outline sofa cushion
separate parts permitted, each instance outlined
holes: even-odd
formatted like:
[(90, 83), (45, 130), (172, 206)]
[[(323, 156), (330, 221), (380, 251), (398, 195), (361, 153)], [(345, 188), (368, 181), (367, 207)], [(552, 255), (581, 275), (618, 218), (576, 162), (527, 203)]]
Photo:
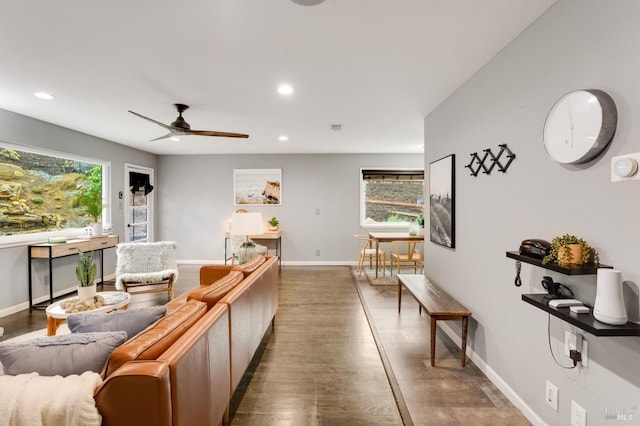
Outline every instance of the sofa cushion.
[(250, 260), (240, 265), (237, 265), (232, 269), (242, 271), (245, 277), (255, 271), (261, 265), (266, 262), (266, 257), (263, 255), (257, 255)]
[(158, 321), (153, 325), (119, 347), (111, 354), (105, 372), (105, 377), (127, 362), (135, 360), (155, 360), (206, 313), (208, 307), (205, 303), (195, 300), (190, 300), (169, 314)]
[(207, 286), (202, 286), (190, 292), (188, 296), (188, 300), (198, 300), (206, 303), (209, 310), (214, 305), (232, 289), (244, 279), (244, 276), (242, 272), (238, 270), (231, 270), (228, 274)]
[(125, 342), (127, 335), (123, 330), (115, 332), (102, 332), (75, 334), (68, 334), (57, 336), (44, 337), (26, 341), (0, 344), (0, 363), (2, 363), (5, 374), (13, 375), (36, 372), (44, 376), (68, 376), (72, 374), (81, 374), (86, 371), (91, 371), (100, 373), (112, 351)]
[(166, 306), (153, 306), (155, 307), (123, 310), (107, 313), (94, 313), (86, 312), (70, 315), (67, 320), (68, 327), (72, 333), (83, 333), (101, 331), (126, 331), (128, 340), (132, 338), (161, 318), (165, 316), (167, 310)]

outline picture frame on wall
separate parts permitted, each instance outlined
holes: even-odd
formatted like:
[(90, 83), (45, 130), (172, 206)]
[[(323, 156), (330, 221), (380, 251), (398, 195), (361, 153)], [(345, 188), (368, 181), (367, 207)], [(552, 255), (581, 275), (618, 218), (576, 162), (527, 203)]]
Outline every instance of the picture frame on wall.
[(451, 248), (455, 248), (455, 154), (451, 154), (447, 156), (430, 163), (429, 170), (429, 183), (430, 191), (429, 195), (430, 207), (430, 241)]
[(239, 206), (251, 205), (274, 206), (282, 205), (282, 169), (234, 169), (234, 205)]

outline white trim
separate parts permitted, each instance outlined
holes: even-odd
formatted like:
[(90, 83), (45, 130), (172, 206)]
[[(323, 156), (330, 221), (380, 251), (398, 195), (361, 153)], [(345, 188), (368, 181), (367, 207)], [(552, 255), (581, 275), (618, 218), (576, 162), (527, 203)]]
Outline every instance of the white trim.
[[(287, 265), (292, 266), (357, 266), (357, 261), (289, 261), (285, 262), (282, 262), (282, 267)], [(218, 260), (208, 260), (186, 259), (180, 259), (176, 261), (178, 265), (224, 265), (224, 261)], [(227, 265), (231, 265), (228, 262)]]
[[(0, 139), (0, 148), (5, 148), (28, 153), (60, 159), (77, 161), (102, 166), (102, 185), (103, 205), (108, 206), (111, 201), (110, 197), (111, 179), (111, 162), (95, 158), (87, 157), (60, 151), (56, 151), (38, 147), (34, 147), (11, 143)], [(32, 233), (20, 233), (13, 235), (0, 235), (0, 249), (21, 246), (46, 242), (49, 237), (65, 237), (69, 238), (85, 236), (84, 231), (86, 227), (80, 228), (67, 228), (55, 231), (44, 231)], [(101, 219), (106, 228), (111, 228), (111, 212), (110, 208), (104, 208), (101, 215)]]
[[(149, 167), (137, 165), (130, 163), (124, 163), (124, 186), (123, 190), (124, 200), (123, 198), (124, 206), (124, 242), (130, 242), (128, 224), (129, 217), (128, 216), (131, 200), (129, 172), (133, 171), (148, 174), (150, 179), (151, 184), (155, 185), (155, 169)], [(147, 235), (146, 242), (154, 242), (155, 214), (154, 205), (155, 193), (151, 192), (147, 197)]]
[[(491, 381), (524, 415), (532, 424), (539, 425), (547, 425), (525, 402), (486, 362), (467, 345), (467, 356)], [(438, 325), (445, 334), (454, 341), (457, 346), (461, 348), (461, 337), (456, 334), (447, 324), (441, 321)]]
[[(375, 229), (384, 228), (390, 228), (395, 229), (408, 228), (410, 222), (382, 222), (370, 223), (366, 222), (366, 209), (365, 205), (366, 195), (366, 185), (363, 176), (363, 170), (376, 170), (403, 171), (422, 170), (424, 175), (424, 168), (404, 167), (360, 167), (358, 174), (359, 184), (359, 224), (361, 228), (371, 228)], [(423, 193), (423, 203), (424, 201), (424, 191)], [(424, 184), (425, 179), (423, 179)]]
[[(28, 309), (29, 309), (29, 302), (27, 301), (22, 303), (5, 308), (0, 311), (0, 318)], [(67, 288), (58, 290), (53, 293), (53, 297), (56, 298), (66, 295), (69, 297), (73, 297), (70, 293), (74, 292), (77, 286), (72, 286)], [(35, 304), (45, 302), (49, 300), (49, 295), (47, 294), (34, 299), (33, 302)], [(115, 279), (115, 274), (109, 274), (104, 277), (105, 281), (111, 280)]]

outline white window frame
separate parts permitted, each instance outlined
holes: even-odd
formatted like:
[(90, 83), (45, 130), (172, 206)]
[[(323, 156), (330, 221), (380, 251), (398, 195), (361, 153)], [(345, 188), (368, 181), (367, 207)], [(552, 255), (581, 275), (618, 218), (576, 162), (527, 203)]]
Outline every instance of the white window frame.
[[(361, 167), (359, 171), (360, 193), (359, 201), (360, 205), (359, 221), (362, 228), (391, 228), (396, 229), (407, 228), (410, 222), (376, 222), (372, 223), (366, 221), (366, 184), (363, 175), (363, 170), (397, 171), (399, 172), (406, 171), (415, 171), (420, 170), (424, 173), (424, 169), (416, 168), (365, 167)], [(423, 201), (424, 199), (424, 186), (423, 188)]]
[[(96, 164), (102, 166), (102, 187), (103, 205), (109, 206), (111, 202), (110, 195), (111, 182), (110, 178), (111, 174), (111, 162), (52, 150), (9, 143), (4, 141), (0, 141), (0, 149), (10, 149), (23, 152), (79, 161)], [(87, 234), (86, 227), (80, 228), (67, 228), (62, 230), (22, 234), (16, 235), (0, 235), (0, 248), (5, 248), (42, 242), (52, 237), (60, 237), (71, 238), (86, 237)], [(101, 221), (105, 229), (111, 229), (112, 225), (111, 214), (111, 208), (103, 208)]]

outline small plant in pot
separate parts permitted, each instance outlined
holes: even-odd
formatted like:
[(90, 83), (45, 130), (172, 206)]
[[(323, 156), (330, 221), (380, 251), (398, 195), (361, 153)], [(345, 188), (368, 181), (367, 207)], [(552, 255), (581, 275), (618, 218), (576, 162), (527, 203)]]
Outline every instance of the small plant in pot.
[(80, 251), (79, 256), (78, 263), (76, 267), (76, 274), (79, 284), (77, 289), (78, 293), (78, 297), (82, 300), (87, 300), (93, 298), (96, 294), (96, 285), (94, 282), (97, 270), (96, 264), (93, 262), (94, 258), (94, 252), (84, 252)]
[(418, 225), (418, 235), (424, 235), (424, 231), (425, 221), (423, 214), (421, 214), (417, 217), (416, 221)]
[(269, 225), (269, 230), (272, 231), (278, 231), (279, 221), (276, 217), (273, 217), (268, 221)]
[(564, 235), (555, 237), (551, 242), (551, 248), (549, 254), (543, 258), (542, 263), (546, 264), (550, 262), (560, 265), (583, 265), (594, 262), (597, 258), (597, 251), (590, 246), (586, 241), (573, 235), (566, 234)]

